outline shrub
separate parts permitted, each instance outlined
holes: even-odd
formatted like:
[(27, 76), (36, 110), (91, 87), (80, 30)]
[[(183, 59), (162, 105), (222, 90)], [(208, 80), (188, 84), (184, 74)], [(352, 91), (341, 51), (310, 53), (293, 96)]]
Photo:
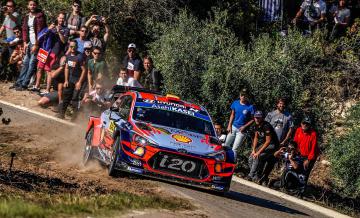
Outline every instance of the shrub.
[(360, 138), (360, 104), (356, 104), (358, 105), (353, 106), (348, 115), (345, 125), (347, 133), (337, 137), (333, 137), (329, 147), (328, 153), (331, 164), (332, 175), (336, 178), (335, 184), (339, 191), (344, 195), (355, 198), (360, 196), (360, 164), (359, 160), (360, 152), (360, 148), (359, 144)]

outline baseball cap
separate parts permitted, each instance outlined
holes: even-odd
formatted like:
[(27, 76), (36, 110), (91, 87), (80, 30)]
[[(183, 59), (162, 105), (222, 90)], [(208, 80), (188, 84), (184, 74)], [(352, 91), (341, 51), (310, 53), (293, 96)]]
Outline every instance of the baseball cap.
[(243, 96), (248, 96), (249, 94), (247, 90), (248, 89), (243, 89), (240, 91), (240, 95)]
[(256, 111), (254, 115), (255, 118), (262, 118), (263, 116), (263, 115), (262, 111)]
[(134, 43), (130, 43), (128, 46), (128, 48), (132, 48), (136, 49), (136, 45)]
[(302, 119), (302, 123), (304, 123), (311, 124), (311, 120), (310, 117), (305, 117)]
[(91, 48), (92, 48), (92, 44), (91, 41), (85, 41), (84, 44), (84, 49)]

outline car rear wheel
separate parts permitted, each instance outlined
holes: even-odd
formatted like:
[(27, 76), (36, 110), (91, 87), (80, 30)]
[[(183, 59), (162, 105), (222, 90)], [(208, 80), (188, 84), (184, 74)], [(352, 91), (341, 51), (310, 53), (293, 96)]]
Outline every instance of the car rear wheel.
[(86, 141), (84, 150), (83, 159), (83, 163), (85, 166), (93, 159), (93, 155), (94, 151), (92, 144), (93, 138), (94, 128), (92, 127), (89, 131), (86, 137)]
[(112, 148), (113, 149), (112, 154), (110, 158), (110, 162), (109, 166), (108, 171), (109, 176), (115, 176), (117, 172), (116, 167), (117, 161), (118, 163), (119, 156), (120, 140), (121, 142), (120, 137), (117, 137), (115, 140), (113, 145)]

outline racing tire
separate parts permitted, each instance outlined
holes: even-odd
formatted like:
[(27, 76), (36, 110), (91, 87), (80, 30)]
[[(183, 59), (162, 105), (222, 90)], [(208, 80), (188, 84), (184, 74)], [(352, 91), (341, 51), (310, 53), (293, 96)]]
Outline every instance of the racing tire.
[(92, 126), (88, 133), (86, 137), (85, 147), (84, 149), (83, 160), (83, 165), (85, 166), (93, 159), (94, 149), (92, 145), (94, 129)]
[(112, 177), (113, 177), (117, 174), (116, 165), (119, 158), (119, 153), (120, 143), (121, 141), (119, 136), (116, 138), (112, 147), (113, 151), (111, 156), (110, 159), (110, 163), (108, 169), (108, 175)]

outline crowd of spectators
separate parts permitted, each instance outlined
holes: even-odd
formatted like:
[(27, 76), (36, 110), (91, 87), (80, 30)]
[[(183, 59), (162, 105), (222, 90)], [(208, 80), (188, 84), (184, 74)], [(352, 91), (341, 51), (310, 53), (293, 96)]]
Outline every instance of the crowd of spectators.
[(8, 0), (2, 11), (5, 17), (0, 29), (0, 33), (5, 32), (5, 38), (1, 44), (1, 58), (0, 70), (11, 70), (12, 79), (16, 82), (9, 88), (18, 91), (29, 91), (40, 95), (39, 106), (46, 107), (53, 104), (58, 118), (65, 118), (69, 105), (72, 110), (72, 118), (76, 117), (77, 112), (84, 107), (103, 109), (106, 105), (103, 96), (114, 84), (147, 88), (151, 90), (160, 91), (162, 80), (161, 73), (155, 68), (151, 57), (147, 56), (142, 59), (138, 54), (136, 44), (130, 43), (117, 75), (110, 72), (105, 58), (107, 45), (111, 34), (109, 25), (106, 17), (94, 14), (87, 19), (81, 12), (82, 1), (78, 0), (72, 0), (72, 9), (68, 13), (61, 11), (54, 18), (48, 17), (40, 8), (37, 0), (29, 0), (27, 6), (27, 12), (21, 17), (17, 10), (14, 0)]

